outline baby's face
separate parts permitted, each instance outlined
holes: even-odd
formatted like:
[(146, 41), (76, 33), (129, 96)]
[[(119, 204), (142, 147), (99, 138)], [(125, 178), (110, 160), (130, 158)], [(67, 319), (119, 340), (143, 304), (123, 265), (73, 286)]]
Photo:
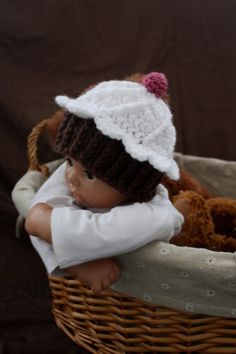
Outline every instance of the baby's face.
[(67, 160), (65, 177), (72, 195), (75, 200), (79, 205), (90, 208), (111, 208), (120, 204), (127, 200), (127, 197), (114, 188), (97, 178), (95, 176), (82, 166), (80, 162), (69, 157)]

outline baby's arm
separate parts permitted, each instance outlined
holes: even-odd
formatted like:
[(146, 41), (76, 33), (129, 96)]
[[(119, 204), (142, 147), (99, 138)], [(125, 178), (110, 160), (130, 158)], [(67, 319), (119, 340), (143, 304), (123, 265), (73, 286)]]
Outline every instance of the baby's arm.
[[(107, 258), (84, 263), (82, 264), (72, 266), (64, 269), (66, 272), (79, 278), (81, 282), (83, 282), (90, 286), (92, 290), (98, 293), (103, 290), (107, 288), (113, 283), (119, 279), (120, 273), (119, 268), (116, 262), (112, 258)], [(25, 226), (28, 233), (38, 237), (49, 243), (52, 243), (51, 234), (51, 230), (50, 221), (52, 210), (53, 208), (45, 203), (38, 203), (32, 208), (30, 210), (26, 218)]]
[(93, 212), (89, 210), (72, 210), (70, 207), (54, 208), (51, 217), (51, 227), (53, 247), (59, 267), (62, 269), (72, 266), (75, 264), (89, 262), (95, 259), (102, 259), (130, 252), (147, 244), (156, 240), (168, 242), (174, 235), (180, 231), (183, 220), (183, 216), (175, 209), (169, 200), (166, 189), (160, 186), (157, 196), (151, 201), (146, 203), (136, 203), (129, 205), (115, 207), (104, 213)]
[(30, 209), (30, 210), (26, 217), (25, 224), (25, 228), (29, 235), (32, 235), (40, 238), (45, 241), (49, 243), (52, 243), (51, 236), (51, 228), (50, 223), (52, 210), (53, 208), (47, 204), (45, 203), (38, 203)]

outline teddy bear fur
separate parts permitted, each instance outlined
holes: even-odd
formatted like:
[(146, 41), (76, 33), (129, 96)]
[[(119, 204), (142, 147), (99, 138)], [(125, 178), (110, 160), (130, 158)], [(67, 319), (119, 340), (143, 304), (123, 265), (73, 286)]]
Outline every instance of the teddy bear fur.
[(199, 194), (206, 199), (212, 198), (214, 196), (213, 193), (209, 192), (207, 188), (202, 184), (190, 173), (185, 169), (184, 168), (180, 168), (180, 176), (179, 180), (175, 181), (172, 180), (167, 177), (164, 177), (162, 182), (168, 190), (170, 199), (173, 201), (174, 197), (178, 195), (181, 191), (193, 191)]
[(208, 199), (206, 199), (197, 192), (192, 190), (190, 191), (182, 191), (173, 198), (173, 205), (183, 214), (185, 220), (181, 232), (176, 236), (171, 239), (171, 243), (180, 246), (185, 246), (201, 248), (206, 248), (210, 250), (217, 251), (232, 252), (236, 251), (236, 200), (220, 197), (215, 197)]

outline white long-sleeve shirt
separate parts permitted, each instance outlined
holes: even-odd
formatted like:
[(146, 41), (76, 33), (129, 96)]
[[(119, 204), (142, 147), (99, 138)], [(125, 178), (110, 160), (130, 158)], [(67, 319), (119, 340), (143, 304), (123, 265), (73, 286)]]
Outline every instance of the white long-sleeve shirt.
[(155, 240), (168, 241), (181, 230), (181, 226), (183, 222), (183, 217), (173, 206), (168, 197), (168, 192), (162, 184), (157, 187), (157, 194), (151, 201), (143, 203), (135, 203), (127, 205), (118, 206), (108, 210), (100, 209), (81, 209), (74, 201), (67, 186), (65, 179), (65, 168), (66, 164), (64, 162), (42, 186), (35, 195), (32, 206), (40, 202), (46, 203), (53, 207), (51, 218), (51, 223), (52, 245), (36, 237), (31, 236), (31, 241), (41, 257), (49, 273), (53, 271), (58, 267), (62, 269), (73, 265), (82, 263), (101, 258), (110, 257), (129, 252)]

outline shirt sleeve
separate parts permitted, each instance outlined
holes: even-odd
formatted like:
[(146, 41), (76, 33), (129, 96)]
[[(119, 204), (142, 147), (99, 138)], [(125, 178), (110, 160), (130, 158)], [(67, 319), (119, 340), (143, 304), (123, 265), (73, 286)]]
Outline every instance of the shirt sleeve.
[[(44, 183), (39, 189), (35, 195), (32, 202), (31, 207), (40, 202), (48, 203), (53, 208), (59, 207), (58, 208), (67, 206), (71, 208), (71, 210), (79, 208), (73, 204), (73, 199), (70, 195), (69, 191), (65, 182), (65, 168), (66, 164), (64, 162)], [(31, 242), (40, 256), (48, 272), (51, 273), (58, 267), (58, 262), (55, 255), (54, 250), (52, 245), (37, 237), (30, 235)]]
[(51, 227), (53, 247), (59, 266), (63, 268), (101, 258), (109, 257), (129, 252), (155, 240), (159, 240), (168, 242), (172, 236), (179, 232), (183, 221), (183, 217), (173, 206), (168, 197), (168, 191), (160, 184), (157, 189), (157, 194), (152, 201), (145, 203), (135, 203), (131, 205), (121, 206), (116, 207), (105, 213), (95, 213), (89, 210), (76, 210), (70, 207), (53, 208), (51, 219)]

